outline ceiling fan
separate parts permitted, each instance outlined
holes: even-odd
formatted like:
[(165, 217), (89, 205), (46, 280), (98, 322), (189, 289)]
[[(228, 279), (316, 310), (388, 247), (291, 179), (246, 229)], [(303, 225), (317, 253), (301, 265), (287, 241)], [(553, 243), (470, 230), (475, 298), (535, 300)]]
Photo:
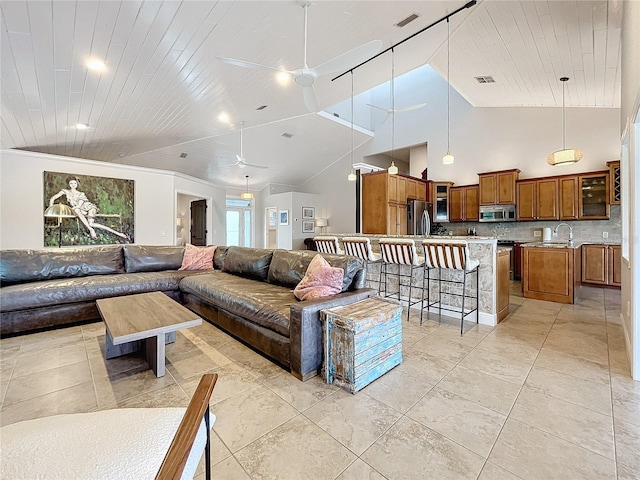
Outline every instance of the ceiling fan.
[(307, 64), (307, 9), (311, 4), (311, 0), (297, 0), (298, 4), (304, 9), (304, 58), (303, 67), (295, 70), (286, 70), (237, 59), (221, 57), (218, 58), (225, 63), (251, 69), (265, 69), (273, 71), (288, 73), (298, 85), (302, 86), (304, 103), (309, 111), (316, 112), (321, 110), (313, 84), (318, 77), (350, 68), (366, 60), (377, 53), (382, 45), (382, 41), (374, 40), (348, 51), (313, 68), (309, 68)]
[(240, 121), (240, 154), (236, 156), (237, 161), (230, 166), (239, 166), (240, 168), (249, 167), (254, 168), (265, 169), (269, 168), (269, 166), (247, 163), (243, 156), (243, 129), (244, 121)]

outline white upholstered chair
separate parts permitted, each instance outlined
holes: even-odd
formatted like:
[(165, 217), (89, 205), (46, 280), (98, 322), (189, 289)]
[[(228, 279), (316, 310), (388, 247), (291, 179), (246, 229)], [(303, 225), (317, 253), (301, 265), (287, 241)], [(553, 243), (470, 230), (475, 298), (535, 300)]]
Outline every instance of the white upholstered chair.
[[(427, 240), (422, 242), (425, 257), (424, 270), (424, 275), (427, 279), (427, 290), (430, 292), (431, 270), (438, 269), (438, 298), (435, 302), (428, 301), (427, 308), (438, 305), (438, 312), (440, 316), (442, 309), (461, 313), (461, 337), (464, 330), (464, 318), (475, 311), (478, 324), (478, 278), (479, 261), (470, 258), (467, 241), (449, 242), (434, 242)], [(460, 294), (454, 293), (450, 287), (447, 293), (451, 296), (461, 297), (461, 307), (454, 307), (450, 305), (442, 307), (442, 287), (443, 283), (463, 286)], [(455, 270), (462, 272), (462, 281), (454, 280), (442, 280), (442, 269)], [(475, 272), (475, 297), (472, 288), (471, 295), (467, 294), (467, 276)], [(475, 308), (471, 309), (465, 313), (465, 299), (475, 300)]]
[[(366, 237), (343, 237), (342, 240), (343, 249), (345, 254), (360, 258), (365, 261), (367, 268), (367, 272), (369, 272), (369, 268), (372, 264), (381, 262), (381, 254), (374, 253), (372, 249), (370, 239)], [(378, 292), (380, 292), (380, 277), (376, 280), (368, 274), (367, 281), (376, 282), (378, 283)]]
[(343, 251), (340, 249), (338, 239), (336, 236), (317, 236), (313, 239), (316, 245), (317, 251), (321, 253), (336, 254), (343, 254)]
[(202, 378), (187, 408), (126, 408), (84, 413), (59, 415), (29, 420), (5, 426), (0, 429), (1, 463), (1, 475), (3, 479), (137, 479), (192, 479), (203, 453), (205, 454), (206, 478), (210, 480), (210, 430), (215, 418), (209, 411), (209, 401), (218, 376), (214, 374), (206, 374)]

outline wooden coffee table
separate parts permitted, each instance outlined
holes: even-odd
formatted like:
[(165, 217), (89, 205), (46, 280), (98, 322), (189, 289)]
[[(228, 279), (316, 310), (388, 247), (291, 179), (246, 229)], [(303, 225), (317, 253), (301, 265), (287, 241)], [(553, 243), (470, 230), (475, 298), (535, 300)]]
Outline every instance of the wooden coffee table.
[(151, 292), (97, 300), (97, 306), (106, 327), (106, 359), (112, 358), (136, 351), (140, 348), (143, 339), (147, 361), (158, 378), (165, 375), (165, 348), (166, 336), (176, 332), (181, 329), (201, 325), (203, 321), (200, 317), (161, 292)]

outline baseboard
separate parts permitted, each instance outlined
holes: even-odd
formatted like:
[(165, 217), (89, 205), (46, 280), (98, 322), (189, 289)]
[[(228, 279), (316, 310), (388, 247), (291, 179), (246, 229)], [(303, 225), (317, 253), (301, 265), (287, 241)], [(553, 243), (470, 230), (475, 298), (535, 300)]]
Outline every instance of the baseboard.
[(632, 378), (635, 380), (640, 380), (640, 372), (634, 372), (634, 367), (632, 359), (632, 344), (630, 334), (627, 329), (625, 319), (621, 311), (620, 316), (620, 321), (624, 335), (625, 344), (626, 350), (626, 356), (628, 364), (630, 368)]
[[(478, 315), (478, 323), (489, 326), (497, 326), (497, 314), (492, 314), (484, 312), (479, 312), (477, 311), (472, 314), (466, 317), (465, 316), (465, 321), (474, 322), (476, 321), (476, 315)], [(460, 320), (460, 313), (458, 312), (448, 310), (444, 310), (444, 308), (453, 308), (443, 304), (443, 310), (442, 308), (441, 315)], [(439, 310), (437, 307), (430, 307), (428, 311), (432, 313), (438, 314)], [(420, 308), (414, 308), (418, 310)]]

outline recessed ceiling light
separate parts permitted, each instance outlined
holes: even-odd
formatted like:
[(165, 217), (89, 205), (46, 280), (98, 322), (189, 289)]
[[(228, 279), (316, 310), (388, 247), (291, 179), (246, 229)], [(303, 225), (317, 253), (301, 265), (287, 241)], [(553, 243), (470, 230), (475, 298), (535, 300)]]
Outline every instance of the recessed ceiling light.
[(286, 86), (290, 84), (292, 78), (290, 74), (289, 73), (284, 71), (281, 71), (276, 74), (276, 79), (278, 83), (282, 86)]
[(218, 116), (218, 121), (222, 122), (223, 123), (227, 123), (227, 125), (230, 121), (230, 118), (228, 114), (227, 113), (223, 111)]
[(89, 124), (77, 123), (75, 126), (77, 130), (85, 130), (89, 128)]
[(91, 69), (89, 70), (101, 71), (105, 70), (106, 66), (104, 62), (100, 60), (96, 59), (90, 59), (87, 63), (87, 68)]

